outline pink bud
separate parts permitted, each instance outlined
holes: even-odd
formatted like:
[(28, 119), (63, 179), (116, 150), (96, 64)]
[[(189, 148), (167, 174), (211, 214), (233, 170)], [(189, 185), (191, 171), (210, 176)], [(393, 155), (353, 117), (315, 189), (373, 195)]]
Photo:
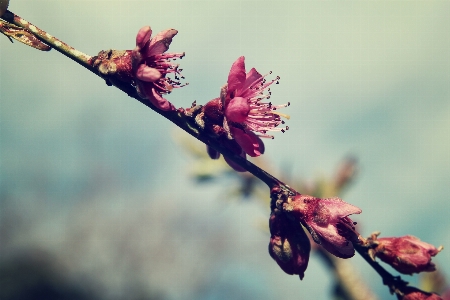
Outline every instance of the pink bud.
[(406, 287), (404, 291), (403, 290), (404, 295), (397, 297), (401, 300), (444, 300), (440, 296), (434, 293), (431, 293), (425, 292), (413, 287)]
[(376, 240), (378, 244), (374, 250), (374, 255), (390, 265), (399, 272), (405, 274), (409, 274), (423, 272), (430, 272), (435, 270), (435, 265), (431, 262), (431, 258), (439, 253), (442, 249), (442, 247), (436, 248), (433, 245), (423, 242), (415, 236), (404, 236), (402, 237), (396, 237), (380, 238)]
[(351, 241), (356, 240), (358, 235), (355, 230), (354, 223), (348, 216), (351, 214), (357, 214), (361, 213), (361, 209), (345, 202), (338, 198), (330, 198), (322, 199), (310, 196), (297, 194), (292, 201), (283, 207), (286, 212), (291, 212), (294, 217), (298, 218), (301, 223), (308, 229), (315, 242), (322, 245), (327, 251), (336, 256), (342, 258), (349, 258), (353, 256), (355, 251)]
[(283, 271), (291, 275), (298, 274), (302, 280), (308, 264), (310, 249), (310, 243), (308, 238), (300, 224), (297, 222), (290, 222), (284, 215), (272, 213), (269, 222), (271, 236), (269, 246), (269, 253), (271, 256), (278, 264)]

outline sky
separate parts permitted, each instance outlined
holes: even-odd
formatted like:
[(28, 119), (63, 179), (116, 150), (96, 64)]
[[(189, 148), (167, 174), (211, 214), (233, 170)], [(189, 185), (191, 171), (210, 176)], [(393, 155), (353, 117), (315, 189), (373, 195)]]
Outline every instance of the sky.
[[(271, 88), (273, 104), (292, 103), (284, 112), (290, 115), (289, 131), (267, 141), (265, 157), (279, 170), (287, 169), (294, 177), (313, 178), (330, 175), (341, 159), (349, 154), (356, 155), (360, 165), (358, 178), (343, 200), (361, 208), (363, 213), (355, 218), (361, 225), (364, 236), (378, 229), (385, 236), (414, 235), (429, 243), (446, 247), (434, 260), (449, 278), (450, 263), (449, 202), (450, 188), (450, 37), (449, 1), (151, 1), (11, 0), (10, 10), (90, 56), (107, 49), (133, 49), (138, 28), (149, 24), (155, 33), (172, 27), (179, 31), (169, 51), (187, 53), (180, 63), (188, 85), (167, 97), (176, 106), (188, 107), (195, 100), (200, 104), (218, 96), (234, 60), (244, 54), (247, 68), (255, 67), (260, 73), (281, 77), (280, 84)], [(225, 203), (219, 198), (226, 181), (198, 186), (190, 176), (195, 160), (180, 146), (177, 128), (157, 114), (55, 51), (42, 52), (0, 37), (0, 182), (1, 186), (0, 219), (3, 229), (1, 252), (7, 258), (18, 249), (40, 249), (52, 255), (77, 278), (84, 276), (98, 280), (110, 299), (120, 299), (135, 286), (172, 299), (270, 299), (283, 295), (284, 299), (329, 299), (330, 279), (324, 266), (313, 257), (303, 281), (283, 273), (267, 253), (268, 236), (254, 225), (267, 217), (268, 210), (253, 202)], [(362, 275), (382, 298), (388, 295), (375, 273), (356, 256), (353, 260)]]

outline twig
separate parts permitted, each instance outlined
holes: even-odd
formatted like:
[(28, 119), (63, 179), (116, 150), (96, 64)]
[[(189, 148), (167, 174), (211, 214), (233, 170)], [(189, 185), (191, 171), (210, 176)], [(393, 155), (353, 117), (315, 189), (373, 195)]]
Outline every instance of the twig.
[(90, 71), (98, 75), (97, 70), (92, 67), (92, 57), (86, 54), (79, 51), (46, 32), (30, 23), (19, 16), (7, 10), (4, 15), (1, 16), (1, 18), (8, 22), (20, 27), (27, 29), (31, 32), (40, 40), (53, 48), (64, 55), (78, 63), (86, 68)]

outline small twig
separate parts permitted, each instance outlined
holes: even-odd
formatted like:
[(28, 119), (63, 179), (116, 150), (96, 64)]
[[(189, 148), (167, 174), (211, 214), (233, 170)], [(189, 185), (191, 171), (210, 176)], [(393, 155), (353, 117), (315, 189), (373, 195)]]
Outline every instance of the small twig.
[(359, 253), (370, 266), (379, 274), (382, 279), (383, 284), (389, 287), (391, 293), (399, 294), (407, 286), (408, 282), (404, 281), (400, 276), (394, 276), (387, 271), (377, 262), (373, 260), (369, 253), (369, 248), (359, 244), (354, 243), (355, 250)]
[(4, 15), (0, 16), (4, 20), (15, 25), (26, 29), (33, 33), (38, 39), (50, 46), (59, 52), (73, 60), (86, 68), (97, 75), (96, 69), (92, 67), (92, 57), (79, 51), (46, 32), (30, 23), (19, 16), (7, 10)]

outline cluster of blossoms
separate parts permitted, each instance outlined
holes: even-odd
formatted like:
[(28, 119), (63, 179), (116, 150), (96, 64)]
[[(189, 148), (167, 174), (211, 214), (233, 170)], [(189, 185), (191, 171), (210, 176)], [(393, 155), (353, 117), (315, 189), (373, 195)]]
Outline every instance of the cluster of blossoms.
[[(278, 83), (279, 77), (269, 81), (265, 79), (267, 75), (262, 75), (253, 68), (246, 74), (244, 59), (242, 55), (232, 65), (226, 85), (222, 87), (219, 97), (210, 101), (197, 112), (195, 120), (200, 127), (218, 139), (223, 145), (234, 153), (244, 158), (248, 155), (254, 157), (264, 154), (264, 145), (261, 138), (274, 138), (267, 132), (274, 131), (284, 132), (290, 128), (286, 127), (277, 127), (285, 122), (280, 117), (290, 119), (288, 115), (278, 112), (280, 108), (288, 106), (289, 103), (282, 105), (274, 105), (270, 102), (264, 102), (271, 98), (270, 86), (274, 83)], [(123, 82), (130, 83), (134, 86), (140, 98), (146, 99), (158, 109), (166, 111), (176, 111), (175, 106), (162, 96), (183, 85), (179, 80), (184, 78), (181, 74), (181, 69), (171, 61), (184, 57), (184, 53), (166, 53), (177, 31), (173, 29), (162, 31), (152, 38), (152, 30), (147, 26), (140, 29), (136, 37), (136, 47), (132, 50), (119, 51), (115, 50), (101, 51), (94, 59), (92, 64), (109, 83), (116, 85)], [(229, 165), (237, 171), (246, 171), (242, 167), (225, 157)], [(211, 158), (216, 159), (221, 155), (212, 148), (208, 147), (207, 151)], [(186, 110), (187, 114), (192, 113), (192, 108)]]
[[(271, 215), (269, 221), (270, 232), (269, 253), (284, 272), (292, 275), (296, 274), (302, 279), (308, 264), (311, 247), (311, 243), (305, 229), (309, 232), (311, 239), (330, 253), (340, 258), (351, 258), (355, 252), (355, 244), (367, 247), (372, 259), (378, 258), (402, 273), (409, 274), (435, 270), (435, 266), (430, 259), (442, 250), (411, 236), (380, 238), (375, 233), (367, 240), (362, 238), (355, 228), (356, 223), (348, 216), (361, 213), (361, 209), (336, 198), (323, 199), (297, 193), (278, 186), (271, 190)], [(224, 146), (235, 154), (244, 158), (248, 155), (254, 157), (264, 154), (264, 144), (260, 138), (272, 138), (271, 131), (286, 131), (288, 127), (278, 127), (285, 122), (281, 118), (290, 119), (287, 115), (281, 113), (277, 110), (290, 104), (274, 105), (269, 100), (271, 96), (270, 87), (274, 82), (278, 83), (279, 77), (269, 81), (253, 68), (247, 73), (243, 55), (233, 63), (229, 73), (227, 83), (221, 88), (220, 97), (213, 99), (203, 106), (194, 106), (184, 111), (187, 116), (195, 117), (195, 122), (207, 134), (215, 138)], [(132, 84), (142, 99), (148, 99), (158, 110), (175, 111), (175, 107), (162, 96), (183, 85), (179, 82), (181, 69), (170, 61), (183, 57), (185, 53), (165, 53), (177, 31), (173, 29), (164, 30), (151, 39), (152, 30), (148, 26), (140, 29), (136, 37), (136, 46), (134, 50), (120, 51), (112, 50), (100, 52), (92, 63), (111, 84), (115, 84), (116, 80)], [(405, 287), (398, 295), (399, 299), (443, 299), (435, 294), (427, 293), (411, 287)], [(226, 156), (227, 164), (237, 171), (247, 171)], [(219, 158), (220, 153), (207, 145), (208, 155), (214, 159)], [(355, 170), (346, 168), (340, 176), (345, 179)]]
[(361, 209), (345, 202), (338, 198), (328, 198), (324, 199), (296, 193), (282, 191), (278, 186), (272, 189), (272, 202), (271, 207), (272, 211), (269, 222), (271, 236), (269, 246), (269, 252), (272, 257), (285, 272), (290, 275), (297, 274), (302, 279), (308, 263), (311, 246), (303, 228), (307, 229), (313, 241), (320, 245), (330, 253), (339, 258), (350, 258), (355, 254), (354, 243), (369, 248), (369, 253), (373, 260), (377, 257), (394, 268), (401, 273), (408, 274), (423, 272), (430, 272), (435, 270), (435, 266), (431, 259), (441, 251), (442, 247), (437, 248), (412, 236), (377, 238), (378, 234), (374, 234), (366, 240), (360, 236), (355, 227), (356, 223), (350, 219), (349, 215), (361, 213)]

